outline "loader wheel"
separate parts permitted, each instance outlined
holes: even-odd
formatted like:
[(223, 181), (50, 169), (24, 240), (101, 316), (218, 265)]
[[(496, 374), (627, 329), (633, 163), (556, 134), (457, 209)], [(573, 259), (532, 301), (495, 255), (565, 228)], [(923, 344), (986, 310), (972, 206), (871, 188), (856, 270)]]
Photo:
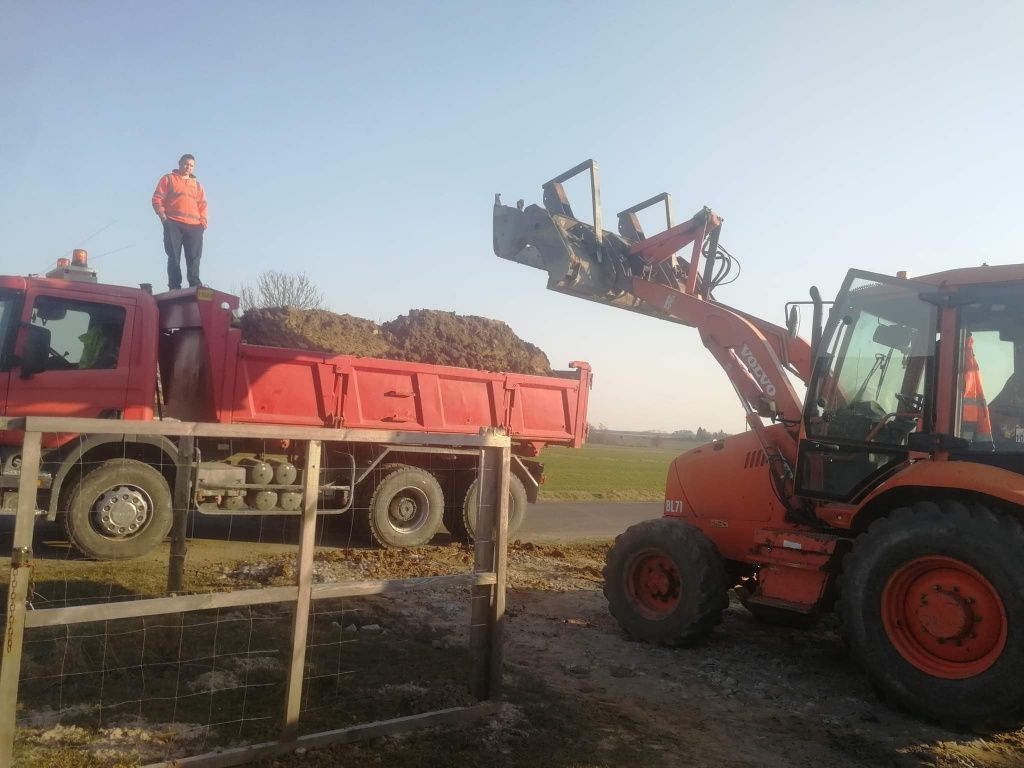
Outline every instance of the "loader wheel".
[(438, 531), (442, 521), (444, 506), (443, 492), (436, 478), (429, 472), (420, 468), (406, 466), (395, 469), (383, 477), (374, 490), (369, 502), (369, 517), (370, 530), (374, 540), (385, 547), (392, 548), (414, 547), (428, 543)]
[(663, 518), (634, 525), (618, 536), (606, 559), (604, 593), (609, 603), (610, 611), (627, 634), (642, 641), (673, 646), (692, 645), (704, 639), (721, 620), (722, 611), (728, 606), (726, 573), (722, 559), (714, 545), (700, 530), (686, 522)]
[(1024, 532), (1019, 521), (1007, 515), (997, 515), (985, 506), (944, 501), (915, 503), (875, 522), (847, 556), (841, 583), (840, 611), (845, 639), (855, 659), (885, 696), (902, 707), (950, 725), (979, 727), (1011, 716), (1024, 705), (1024, 595), (1024, 571), (1019, 562), (1024, 549)]
[(112, 459), (82, 477), (70, 496), (68, 509), (64, 517), (65, 529), (70, 542), (86, 556), (99, 560), (114, 560), (140, 557), (158, 546), (169, 533), (173, 517), (171, 493), (167, 482), (161, 473), (149, 465), (131, 459)]
[[(509, 481), (508, 510), (508, 524), (507, 535), (509, 541), (519, 529), (525, 518), (528, 501), (525, 487), (522, 481), (514, 474), (510, 474)], [(474, 541), (476, 537), (477, 521), (479, 509), (479, 480), (475, 479), (470, 485), (465, 495), (462, 510), (462, 525), (468, 541)]]

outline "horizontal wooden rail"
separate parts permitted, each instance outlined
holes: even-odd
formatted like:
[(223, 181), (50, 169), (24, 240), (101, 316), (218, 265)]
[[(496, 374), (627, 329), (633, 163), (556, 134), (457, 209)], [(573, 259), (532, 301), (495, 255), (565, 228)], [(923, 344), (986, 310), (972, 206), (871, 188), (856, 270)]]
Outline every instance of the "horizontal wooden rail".
[(227, 424), (171, 421), (151, 421), (42, 417), (22, 417), (7, 419), (7, 429), (54, 434), (98, 434), (188, 436), (198, 437), (312, 440), (343, 442), (388, 443), (465, 447), (504, 447), (510, 445), (510, 437), (494, 429), (483, 429), (474, 434), (458, 433), (418, 432), (366, 429), (341, 429), (296, 426), (273, 426), (258, 424)]
[(256, 744), (158, 763), (149, 764), (143, 768), (226, 768), (249, 763), (253, 761), (290, 753), (299, 748), (313, 749), (370, 738), (402, 733), (417, 729), (447, 725), (460, 725), (492, 715), (501, 709), (500, 702), (483, 702), (469, 707), (458, 707), (358, 725), (280, 741)]
[[(25, 626), (29, 628), (133, 618), (146, 616), (295, 601), (298, 595), (297, 586), (282, 586), (226, 592), (220, 592), (120, 601), (97, 604), (31, 610), (26, 613)], [(366, 580), (313, 585), (312, 596), (313, 600), (380, 595), (392, 595), (421, 590), (443, 587), (459, 587), (490, 586), (496, 584), (496, 574), (486, 572), (410, 578), (398, 580)]]

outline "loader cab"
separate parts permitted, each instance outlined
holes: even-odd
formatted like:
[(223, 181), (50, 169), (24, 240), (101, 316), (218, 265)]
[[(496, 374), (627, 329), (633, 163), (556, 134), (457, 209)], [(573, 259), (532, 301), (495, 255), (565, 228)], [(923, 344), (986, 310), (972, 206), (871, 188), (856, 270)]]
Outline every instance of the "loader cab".
[(818, 348), (813, 374), (809, 384), (797, 468), (797, 492), (808, 497), (850, 502), (909, 459), (911, 433), (930, 430), (933, 422), (936, 339), (938, 332), (938, 307), (924, 294), (929, 287), (916, 282), (852, 270), (840, 291)]

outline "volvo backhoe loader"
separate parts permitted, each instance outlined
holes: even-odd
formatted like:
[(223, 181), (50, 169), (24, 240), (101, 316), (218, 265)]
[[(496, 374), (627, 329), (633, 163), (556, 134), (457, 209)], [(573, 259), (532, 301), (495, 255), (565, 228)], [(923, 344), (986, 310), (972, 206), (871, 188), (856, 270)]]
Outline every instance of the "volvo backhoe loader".
[[(851, 654), (890, 702), (946, 723), (976, 726), (1020, 718), (1024, 698), (1024, 265), (982, 266), (911, 278), (850, 270), (823, 326), (824, 302), (813, 287), (810, 302), (793, 302), (784, 328), (722, 303), (717, 296), (734, 275), (735, 259), (718, 243), (723, 219), (706, 207), (684, 223), (673, 224), (669, 195), (659, 195), (618, 214), (618, 233), (602, 230), (597, 166), (589, 160), (543, 185), (543, 207), (494, 203), (494, 249), (497, 256), (547, 271), (549, 289), (694, 327), (735, 388), (750, 430), (694, 449), (676, 458), (668, 470), (663, 518), (634, 525), (617, 538), (607, 557), (604, 578), (609, 608), (626, 634), (643, 641), (680, 646), (700, 642), (720, 620), (731, 588), (756, 617), (771, 622), (806, 623), (825, 611), (836, 610)], [(565, 193), (564, 182), (584, 171), (590, 171), (593, 221), (578, 220)], [(637, 213), (664, 203), (668, 228), (647, 237)], [(797, 303), (812, 306), (811, 340), (796, 335)], [(807, 385), (802, 402), (788, 374)]]

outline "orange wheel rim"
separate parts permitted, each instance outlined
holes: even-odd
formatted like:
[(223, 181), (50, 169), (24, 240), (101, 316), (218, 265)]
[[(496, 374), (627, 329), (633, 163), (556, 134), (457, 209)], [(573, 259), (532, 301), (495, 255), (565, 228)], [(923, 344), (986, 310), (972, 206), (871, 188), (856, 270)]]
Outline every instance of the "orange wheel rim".
[(649, 551), (636, 555), (627, 566), (627, 581), (630, 598), (641, 614), (649, 618), (660, 619), (671, 613), (679, 603), (681, 588), (681, 577), (672, 559), (659, 552)]
[(986, 577), (972, 567), (957, 559), (944, 556), (927, 556), (912, 560), (901, 567), (890, 577), (882, 593), (882, 619), (887, 634), (895, 649), (914, 667), (930, 675), (946, 679), (964, 679), (983, 673), (991, 667), (1001, 655), (1006, 645), (1007, 623), (1005, 607), (998, 593)]

